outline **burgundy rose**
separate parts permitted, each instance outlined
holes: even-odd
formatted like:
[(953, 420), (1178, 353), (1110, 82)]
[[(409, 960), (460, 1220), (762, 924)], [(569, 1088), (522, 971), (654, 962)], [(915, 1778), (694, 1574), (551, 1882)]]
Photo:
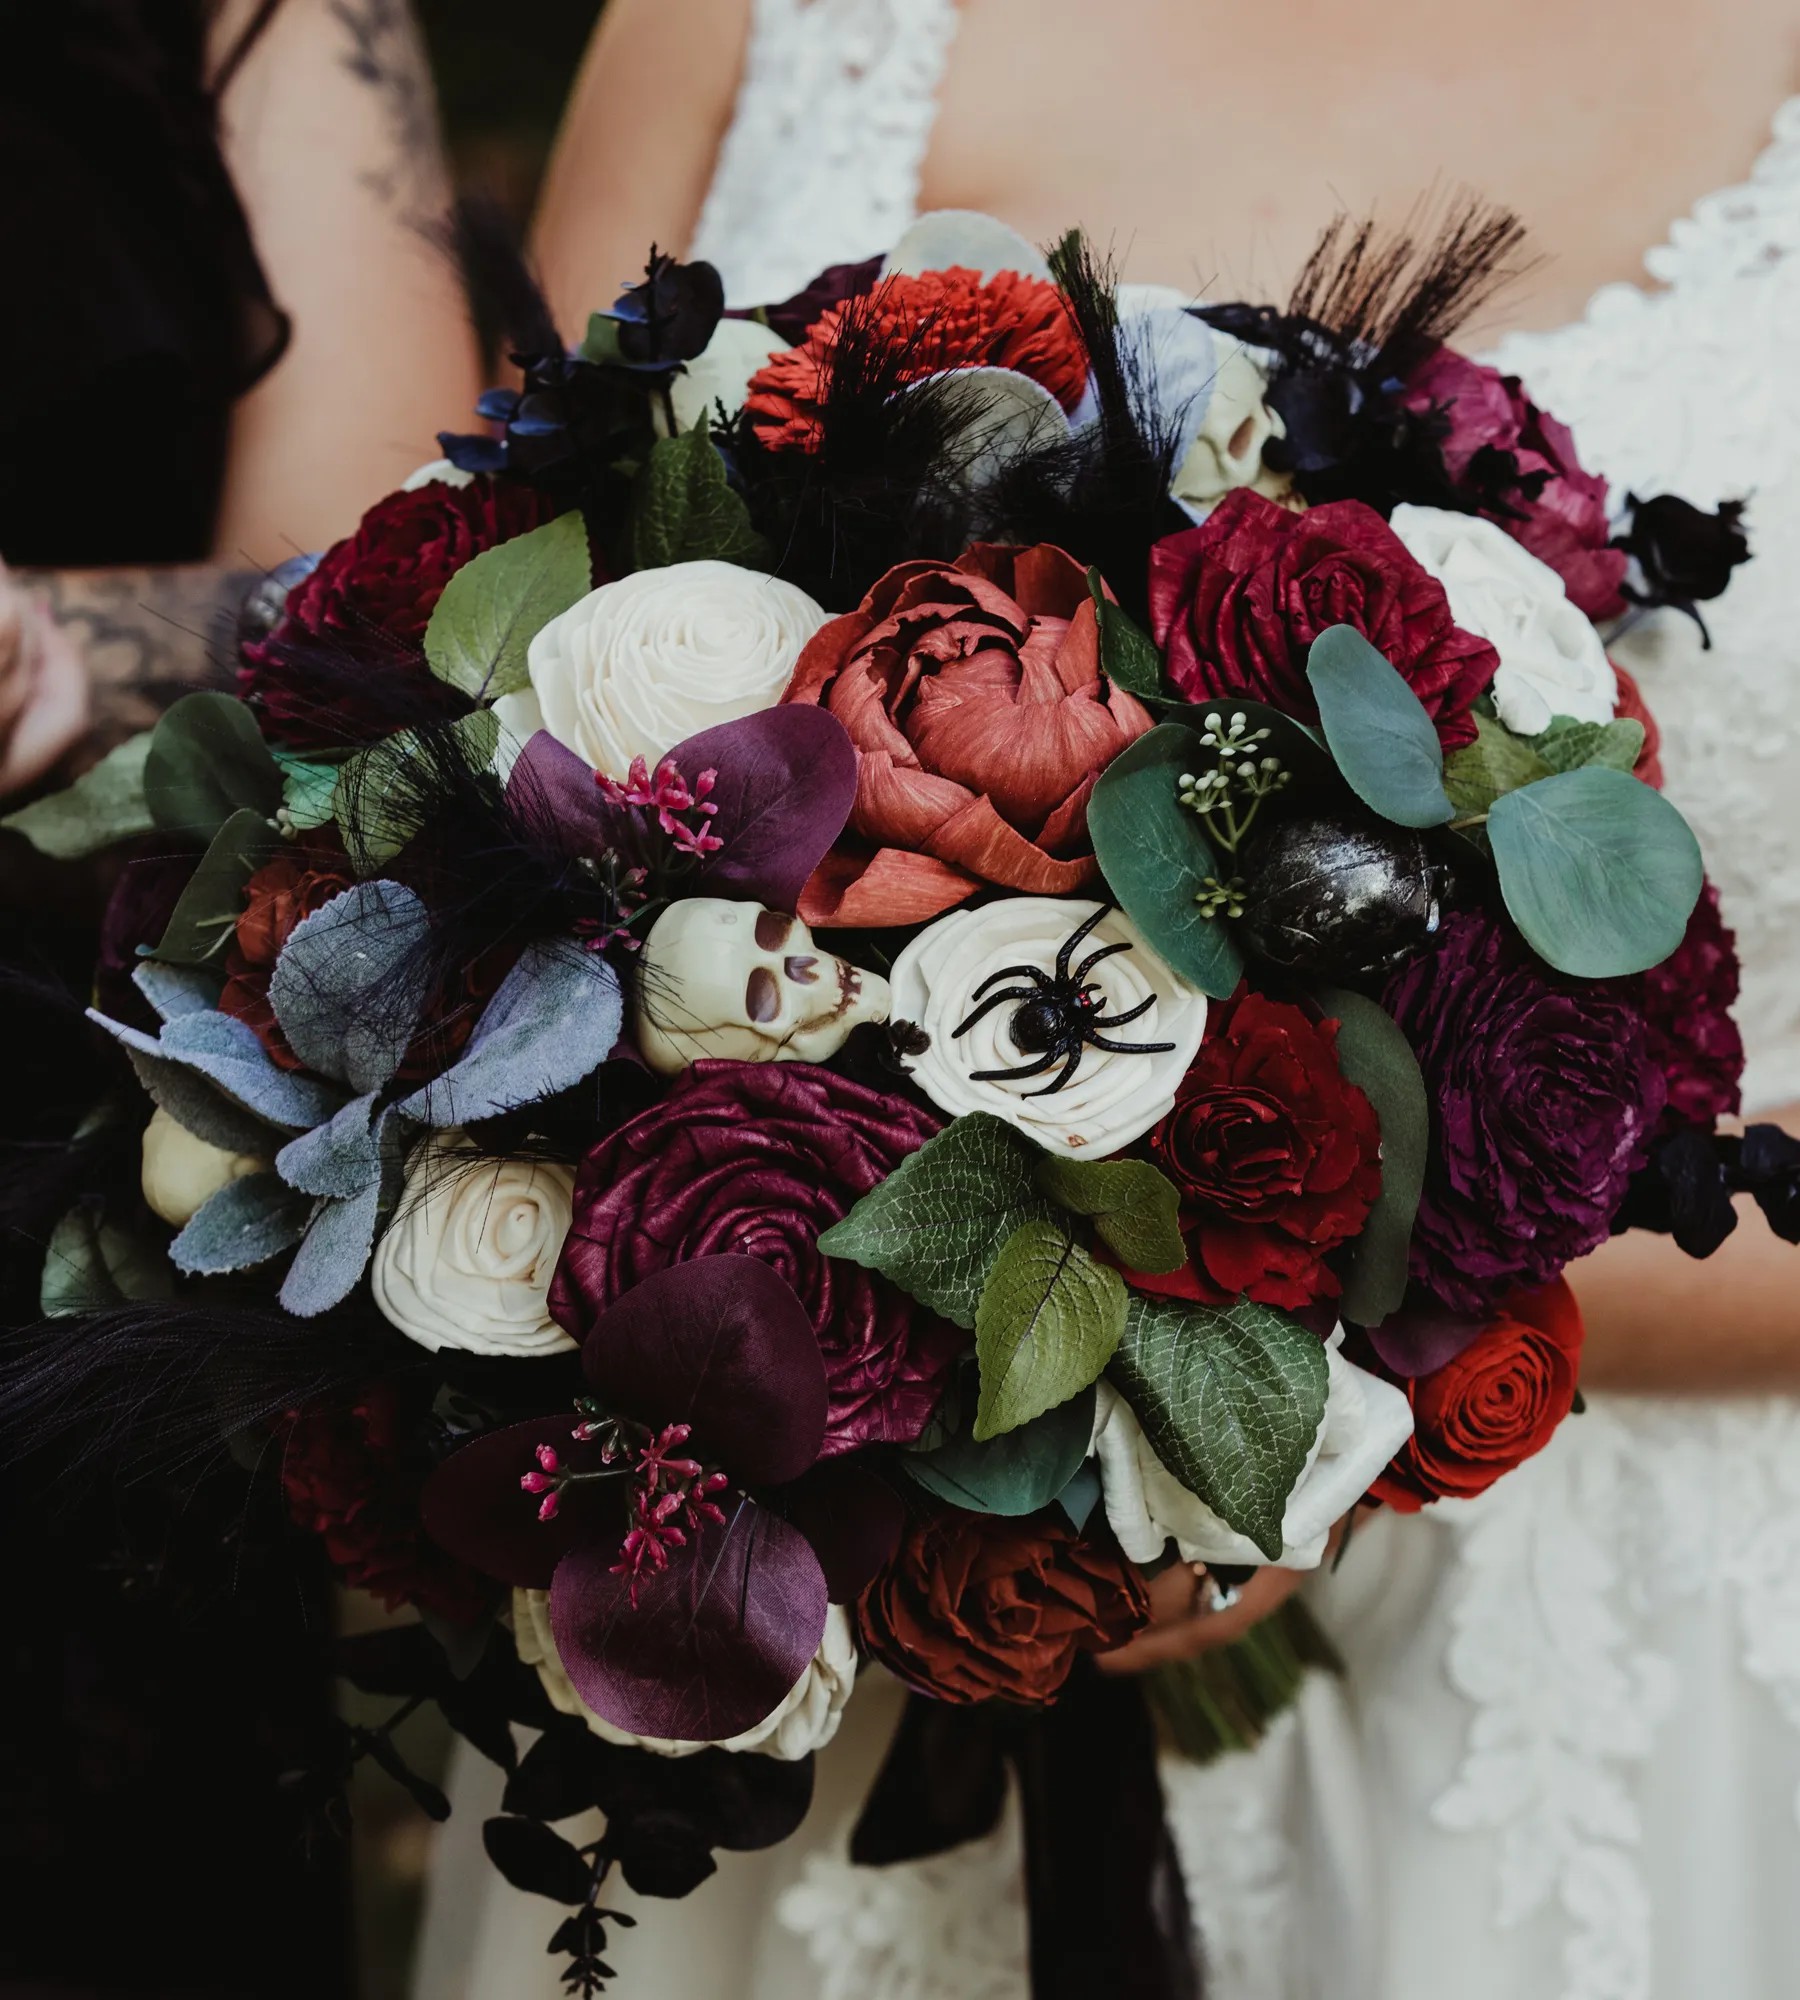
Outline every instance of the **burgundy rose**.
[(1667, 1097), (1660, 1130), (1665, 1133), (1686, 1126), (1710, 1132), (1719, 1119), (1739, 1112), (1745, 1047), (1731, 1012), (1739, 993), (1739, 966), (1734, 935), (1723, 921), (1717, 889), (1708, 883), (1698, 901), (1681, 944), (1667, 960), (1644, 975), (1644, 1008), (1649, 1059), (1666, 1079)]
[(1426, 572), (1375, 510), (1357, 501), (1332, 502), (1297, 515), (1243, 488), (1226, 496), (1205, 523), (1160, 541), (1151, 552), (1151, 608), (1156, 639), (1166, 650), (1169, 679), (1195, 701), (1235, 694), (1256, 699), (1306, 721), (1318, 714), (1305, 671), (1310, 643), (1329, 627), (1346, 623), (1364, 635), (1403, 676), (1435, 722), (1446, 750), (1474, 740), (1471, 706), (1493, 679), (1499, 659), (1492, 645), (1455, 626), (1443, 586)]
[(1510, 1287), (1542, 1284), (1606, 1239), (1631, 1177), (1644, 1160), (1664, 1099), (1663, 1077), (1649, 1057), (1639, 981), (1576, 982), (1552, 973), (1494, 917), (1470, 911), (1450, 918), (1429, 948), (1390, 981), (1383, 1000), (1418, 1057), (1432, 1111), (1432, 1142), (1412, 1241), (1411, 1276), (1454, 1312), (1479, 1316)]
[(1365, 1094), (1341, 1075), (1335, 1052), (1337, 1022), (1314, 1022), (1298, 1007), (1248, 992), (1222, 1012), (1177, 1092), (1175, 1106), (1150, 1136), (1151, 1157), (1178, 1189), (1196, 1296), (1218, 1304), (1240, 1295), (1291, 1309), (1339, 1294), (1340, 1282), (1324, 1260), (1360, 1231), (1380, 1190), (1380, 1124)]
[(600, 1310), (650, 1275), (686, 1260), (733, 1252), (765, 1261), (787, 1279), (810, 1315), (825, 1362), (830, 1398), (824, 1456), (876, 1442), (906, 1442), (918, 1436), (938, 1399), (943, 1376), (967, 1336), (927, 1313), (878, 1275), (819, 1253), (816, 1239), (938, 1129), (937, 1121), (912, 1105), (807, 1063), (702, 1061), (683, 1074), (661, 1102), (625, 1125), (590, 1151), (575, 1182), (573, 1225), (549, 1296), (552, 1314), (579, 1339)]
[(1626, 607), (1621, 591), (1627, 568), (1626, 553), (1612, 547), (1606, 481), (1582, 469), (1568, 428), (1530, 401), (1520, 381), (1441, 347), (1407, 383), (1403, 404), (1414, 412), (1442, 411), (1450, 427), (1443, 449), (1448, 474), (1468, 504), (1501, 527), (1561, 575), (1571, 601), (1596, 621), (1619, 616)]
[(1083, 1653), (1117, 1648), (1150, 1620), (1142, 1581), (1109, 1540), (1090, 1539), (1054, 1512), (1015, 1520), (943, 1507), (915, 1519), (892, 1562), (864, 1593), (857, 1606), (860, 1635), (869, 1654), (910, 1685), (938, 1699), (960, 1704), (1000, 1699), (1028, 1706), (1053, 1701)]
[(545, 523), (556, 510), (534, 488), (518, 482), (477, 477), (464, 487), (436, 481), (388, 495), (365, 514), (354, 534), (333, 546), (287, 599), (281, 620), (270, 637), (246, 648), (239, 689), (256, 706), (265, 735), (294, 748), (316, 748), (361, 743), (437, 713), (451, 717), (467, 709), (467, 699), (429, 673), (421, 648), (426, 625), (449, 578), (474, 556)]

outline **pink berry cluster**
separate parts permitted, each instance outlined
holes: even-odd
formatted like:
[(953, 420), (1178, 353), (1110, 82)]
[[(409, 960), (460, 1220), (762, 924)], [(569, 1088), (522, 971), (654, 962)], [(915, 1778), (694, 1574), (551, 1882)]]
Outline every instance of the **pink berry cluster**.
[[(679, 852), (700, 859), (721, 849), (725, 842), (711, 831), (709, 823), (719, 810), (709, 796), (717, 780), (716, 768), (701, 772), (690, 788), (672, 759), (664, 758), (651, 774), (644, 757), (633, 758), (624, 782), (598, 772), (595, 781), (608, 803), (654, 810), (662, 830)], [(694, 815), (698, 824), (688, 824), (680, 815)]]

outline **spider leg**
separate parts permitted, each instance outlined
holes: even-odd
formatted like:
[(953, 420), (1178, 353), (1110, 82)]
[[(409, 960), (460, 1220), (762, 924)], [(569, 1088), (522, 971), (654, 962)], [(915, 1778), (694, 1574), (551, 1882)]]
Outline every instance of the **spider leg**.
[(992, 994), (978, 1005), (952, 1032), (954, 1038), (960, 1037), (988, 1013), (1001, 1005), (1015, 1001), (1028, 1001), (1039, 997), (1032, 988), (1014, 987)]
[(1109, 1053), (1128, 1054), (1146, 1054), (1173, 1052), (1177, 1045), (1173, 1043), (1143, 1044), (1117, 1043), (1093, 1034), (1088, 1040), (1091, 1046)]
[(1029, 965), (1015, 965), (999, 969), (980, 983), (970, 998), (979, 1000), (983, 994), (1000, 980), (1011, 977), (1024, 977), (1033, 981), (1034, 991), (1025, 997), (1035, 997), (1049, 989), (1049, 981), (1041, 968)]
[(1055, 963), (1055, 977), (1061, 983), (1070, 979), (1070, 966), (1075, 951), (1110, 911), (1112, 905), (1102, 902), (1087, 919), (1067, 938), (1059, 949)]
[(1072, 982), (1078, 986), (1082, 985), (1094, 966), (1107, 958), (1132, 948), (1129, 940), (1123, 940), (1100, 948), (1088, 956), (1070, 975)]
[[(1023, 1079), (1043, 1074), (1067, 1053), (1064, 1048), (1054, 1048), (1035, 1062), (1017, 1067), (988, 1070), (969, 1073), (969, 1081), (993, 1081)], [(1079, 1058), (1079, 1046), (1076, 1053)]]
[(1123, 1026), (1140, 1017), (1156, 1004), (1156, 996), (1152, 994), (1146, 997), (1135, 1006), (1120, 1014), (1091, 1018), (1086, 1025), (1091, 1029), (1109, 1029)]
[(1024, 1095), (1031, 1097), (1055, 1093), (1064, 1087), (1074, 1075), (1080, 1063), (1083, 1051), (1082, 1046), (1079, 1042), (1069, 1054), (1067, 1062), (1061, 1073), (1049, 1084)]

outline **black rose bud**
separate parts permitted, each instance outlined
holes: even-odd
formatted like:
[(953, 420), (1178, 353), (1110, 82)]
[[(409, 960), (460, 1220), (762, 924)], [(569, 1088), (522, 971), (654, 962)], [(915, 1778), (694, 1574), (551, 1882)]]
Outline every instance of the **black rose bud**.
[(1628, 530), (1612, 544), (1634, 558), (1642, 579), (1625, 585), (1624, 594), (1637, 605), (1673, 607), (1694, 618), (1708, 647), (1711, 641), (1696, 604), (1716, 598), (1726, 590), (1733, 570), (1750, 558), (1749, 542), (1740, 525), (1745, 503), (1730, 500), (1711, 514), (1672, 494), (1641, 501), (1633, 494), (1627, 498), (1631, 513)]
[(1366, 977), (1392, 970), (1417, 951), (1439, 927), (1448, 886), (1447, 870), (1434, 859), (1421, 833), (1342, 812), (1281, 821), (1256, 834), (1237, 857), (1244, 886), (1244, 912), (1236, 927), (1241, 941), (1255, 956), (1292, 971), (1342, 978)]

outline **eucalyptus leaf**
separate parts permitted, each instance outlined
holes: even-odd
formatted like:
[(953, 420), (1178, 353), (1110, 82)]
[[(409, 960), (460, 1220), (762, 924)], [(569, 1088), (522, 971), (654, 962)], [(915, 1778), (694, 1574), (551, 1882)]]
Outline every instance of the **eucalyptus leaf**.
[(153, 736), (147, 730), (117, 746), (70, 786), (1, 817), (0, 824), (21, 834), (41, 853), (55, 860), (79, 859), (117, 843), (151, 832), (157, 826), (145, 796), (144, 774)]
[(299, 1243), (312, 1210), (312, 1201), (291, 1191), (273, 1172), (242, 1176), (216, 1192), (190, 1220), (171, 1244), (169, 1255), (176, 1268), (189, 1275), (221, 1275), (254, 1268)]
[(1226, 921), (1203, 916), (1195, 899), (1207, 877), (1225, 879), (1198, 816), (1179, 801), (1180, 777), (1206, 769), (1209, 757), (1191, 728), (1165, 723), (1139, 738), (1110, 764), (1095, 786), (1087, 808), (1088, 829), (1112, 895), (1169, 967), (1215, 999), (1229, 996), (1243, 972), (1243, 955)]
[(1531, 743), (1550, 771), (1559, 773), (1595, 765), (1630, 773), (1634, 770), (1645, 744), (1644, 724), (1632, 718), (1617, 718), (1604, 723), (1584, 722), (1561, 716), (1554, 718), (1549, 728), (1533, 739)]
[(1321, 633), (1310, 648), (1306, 672), (1318, 706), (1324, 737), (1347, 784), (1373, 811), (1397, 824), (1415, 828), (1442, 825), (1455, 815), (1443, 782), (1443, 755), (1435, 724), (1405, 680), (1364, 636), (1348, 625), (1336, 625)]
[(1551, 775), (1551, 766), (1530, 742), (1514, 735), (1497, 718), (1475, 711), (1476, 740), (1453, 751), (1444, 761), (1443, 785), (1458, 818), (1485, 814), (1500, 796)]
[(1329, 1386), (1325, 1347), (1317, 1336), (1274, 1308), (1241, 1299), (1218, 1308), (1133, 1294), (1128, 1303), (1126, 1330), (1108, 1373), (1131, 1406), (1162, 1464), (1234, 1529), (1250, 1538), (1272, 1562), (1281, 1555), (1286, 1502), (1303, 1473), (1323, 1421)]
[(707, 558), (757, 569), (767, 564), (768, 548), (752, 524), (746, 503), (731, 485), (725, 465), (702, 418), (690, 431), (657, 442), (633, 486), (630, 538), (632, 566), (642, 569)]
[(1033, 1147), (1010, 1126), (987, 1113), (973, 1113), (958, 1119), (905, 1160), (817, 1241), (820, 1251), (877, 1270), (931, 1310), (965, 1328), (974, 1328), (987, 1275), (1003, 1245), (1025, 1222), (1049, 1220), (1054, 1210), (1032, 1185)]
[(1399, 1308), (1406, 1289), (1410, 1241), (1424, 1176), (1429, 1140), (1429, 1101), (1415, 1055), (1392, 1017), (1374, 1001), (1349, 990), (1326, 988), (1316, 996), (1326, 1015), (1339, 1021), (1336, 1050), (1341, 1073), (1368, 1097), (1379, 1121), (1381, 1138), (1381, 1192), (1349, 1254), (1340, 1306), (1345, 1317), (1361, 1326), (1377, 1324)]
[(980, 1391), (972, 1435), (978, 1443), (1011, 1431), (1063, 1403), (1097, 1380), (1117, 1347), (1125, 1325), (1127, 1291), (1117, 1271), (1095, 1260), (1056, 1220), (1025, 1223), (1005, 1242), (983, 1288), (975, 1328)]
[(1095, 1396), (1091, 1385), (1067, 1401), (1002, 1436), (980, 1442), (964, 1431), (932, 1451), (902, 1453), (898, 1461), (915, 1482), (942, 1500), (974, 1512), (1009, 1517), (1027, 1516), (1052, 1503), (1070, 1484), (1086, 1457), (1094, 1426)]
[(247, 809), (266, 821), (272, 817), (282, 800), (282, 773), (258, 729), (252, 712), (242, 701), (221, 692), (200, 691), (181, 698), (162, 716), (152, 732), (143, 772), (144, 796), (157, 828), (199, 840), (211, 840), (234, 814)]
[(1145, 699), (1156, 699), (1163, 690), (1163, 661), (1154, 641), (1115, 603), (1108, 598), (1098, 569), (1090, 567), (1087, 572), (1087, 585), (1097, 618), (1101, 667), (1109, 680), (1130, 694)]
[(1092, 1219), (1099, 1239), (1132, 1270), (1156, 1274), (1174, 1272), (1187, 1264), (1187, 1250), (1178, 1225), (1180, 1198), (1175, 1186), (1151, 1163), (1131, 1160), (1080, 1160), (1046, 1154), (1036, 1162), (1034, 1176), (1040, 1191), (1066, 1211)]
[(1554, 968), (1580, 978), (1622, 977), (1659, 964), (1680, 945), (1703, 883), (1700, 847), (1683, 817), (1661, 794), (1621, 771), (1592, 765), (1545, 779), (1495, 801), (1487, 828), (1506, 908), (1531, 947)]
[(329, 824), (334, 817), (336, 785), (343, 759), (323, 760), (308, 759), (277, 747), (272, 752), (283, 775), (282, 812), (288, 825), (295, 831), (306, 831)]
[(219, 962), (234, 935), (248, 881), (277, 851), (280, 836), (270, 822), (253, 809), (235, 811), (221, 826), (181, 894), (152, 956), (168, 965), (196, 968)]
[(1103, 1489), (1097, 1467), (1090, 1460), (1079, 1466), (1067, 1485), (1056, 1497), (1056, 1504), (1078, 1534), (1085, 1529), (1095, 1507), (1102, 1501)]
[(542, 628), (589, 593), (593, 586), (588, 534), (580, 511), (573, 511), (475, 556), (452, 575), (430, 617), (422, 643), (433, 675), (475, 700), (488, 702), (528, 686), (528, 645)]

